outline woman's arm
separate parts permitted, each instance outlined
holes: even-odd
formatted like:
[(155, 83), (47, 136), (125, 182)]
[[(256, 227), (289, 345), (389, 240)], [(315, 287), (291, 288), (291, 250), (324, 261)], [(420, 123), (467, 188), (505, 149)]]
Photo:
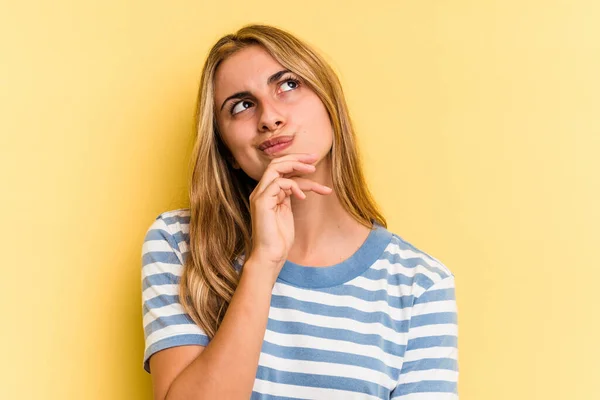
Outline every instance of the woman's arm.
[(303, 192), (310, 191), (324, 195), (330, 194), (332, 189), (308, 179), (296, 176), (314, 172), (316, 167), (309, 163), (317, 160), (315, 155), (291, 154), (273, 159), (250, 196), (250, 210), (252, 222), (252, 250), (242, 270), (242, 275), (223, 320), (214, 337), (203, 350), (197, 346), (176, 350), (165, 350), (162, 356), (152, 361), (152, 374), (158, 374), (155, 380), (155, 398), (160, 400), (227, 399), (248, 399), (251, 395), (268, 318), (272, 289), (294, 240), (294, 225), (290, 198), (292, 194), (303, 200), (307, 195)]
[(434, 284), (416, 299), (413, 306), (407, 345), (398, 383), (395, 389), (391, 394), (390, 399), (431, 400), (458, 400), (458, 348), (457, 344), (458, 332), (454, 277), (450, 275)]
[[(198, 346), (184, 346), (165, 349), (156, 354), (150, 360), (153, 380), (155, 400), (174, 400), (215, 399), (219, 398), (247, 400), (251, 396), (268, 317), (272, 289), (274, 282), (268, 275), (261, 274), (260, 261), (249, 258), (244, 266), (240, 281), (220, 327), (214, 337), (206, 347)], [(181, 372), (173, 371), (179, 368)]]

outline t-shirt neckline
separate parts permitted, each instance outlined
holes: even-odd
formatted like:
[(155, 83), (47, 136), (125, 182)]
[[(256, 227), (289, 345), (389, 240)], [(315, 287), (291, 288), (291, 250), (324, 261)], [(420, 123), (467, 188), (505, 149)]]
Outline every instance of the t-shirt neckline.
[(297, 286), (308, 288), (322, 288), (336, 286), (349, 281), (365, 272), (374, 262), (378, 260), (392, 238), (392, 234), (384, 227), (373, 221), (373, 227), (366, 239), (361, 246), (355, 253), (345, 260), (335, 265), (324, 267), (315, 267), (299, 265), (288, 260), (286, 260), (281, 270), (277, 280)]

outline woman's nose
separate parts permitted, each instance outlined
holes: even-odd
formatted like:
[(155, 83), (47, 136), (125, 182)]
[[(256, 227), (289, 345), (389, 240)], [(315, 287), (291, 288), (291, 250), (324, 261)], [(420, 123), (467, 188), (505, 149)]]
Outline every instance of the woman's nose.
[(278, 129), (285, 124), (285, 119), (281, 112), (272, 104), (268, 103), (263, 103), (261, 106), (261, 111), (258, 128), (260, 132), (267, 131), (273, 131)]

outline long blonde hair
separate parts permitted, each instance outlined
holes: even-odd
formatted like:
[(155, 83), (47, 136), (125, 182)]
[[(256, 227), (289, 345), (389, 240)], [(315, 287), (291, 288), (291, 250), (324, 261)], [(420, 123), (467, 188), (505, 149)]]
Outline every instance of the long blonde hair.
[(214, 98), (214, 77), (219, 64), (233, 53), (251, 45), (261, 45), (283, 66), (297, 75), (318, 95), (328, 112), (332, 124), (334, 135), (331, 153), (333, 187), (344, 209), (360, 223), (370, 228), (372, 220), (387, 228), (387, 223), (368, 190), (361, 167), (354, 131), (341, 85), (335, 73), (325, 60), (306, 44), (289, 33), (274, 27), (262, 25), (250, 25), (244, 27), (234, 34), (223, 36), (212, 48), (203, 67), (197, 103), (197, 135), (191, 159), (189, 246), (190, 253), (186, 259), (180, 285), (180, 300), (185, 310), (193, 320), (212, 339), (219, 327), (239, 281), (239, 275), (233, 263), (251, 250), (252, 228), (249, 203), (249, 196), (257, 183), (240, 169), (233, 168), (231, 154), (220, 137), (216, 122)]

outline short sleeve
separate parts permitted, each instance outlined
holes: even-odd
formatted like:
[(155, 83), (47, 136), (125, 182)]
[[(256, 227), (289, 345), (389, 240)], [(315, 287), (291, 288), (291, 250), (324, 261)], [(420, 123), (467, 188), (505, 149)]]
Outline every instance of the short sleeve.
[[(180, 231), (172, 233), (168, 224), (168, 220), (160, 215), (152, 224), (146, 234), (142, 248), (142, 306), (145, 347), (143, 365), (146, 372), (150, 373), (149, 358), (158, 351), (172, 347), (184, 345), (199, 345), (206, 346), (210, 340), (200, 327), (194, 323), (190, 316), (184, 311), (179, 298), (179, 284), (183, 269), (183, 259), (178, 240), (182, 240), (184, 233)], [(176, 224), (174, 229), (181, 229), (181, 224)]]
[(414, 301), (405, 355), (397, 385), (391, 394), (390, 398), (400, 400), (458, 400), (458, 349), (457, 342), (458, 336), (457, 313), (455, 294), (454, 276), (450, 275), (434, 284)]

